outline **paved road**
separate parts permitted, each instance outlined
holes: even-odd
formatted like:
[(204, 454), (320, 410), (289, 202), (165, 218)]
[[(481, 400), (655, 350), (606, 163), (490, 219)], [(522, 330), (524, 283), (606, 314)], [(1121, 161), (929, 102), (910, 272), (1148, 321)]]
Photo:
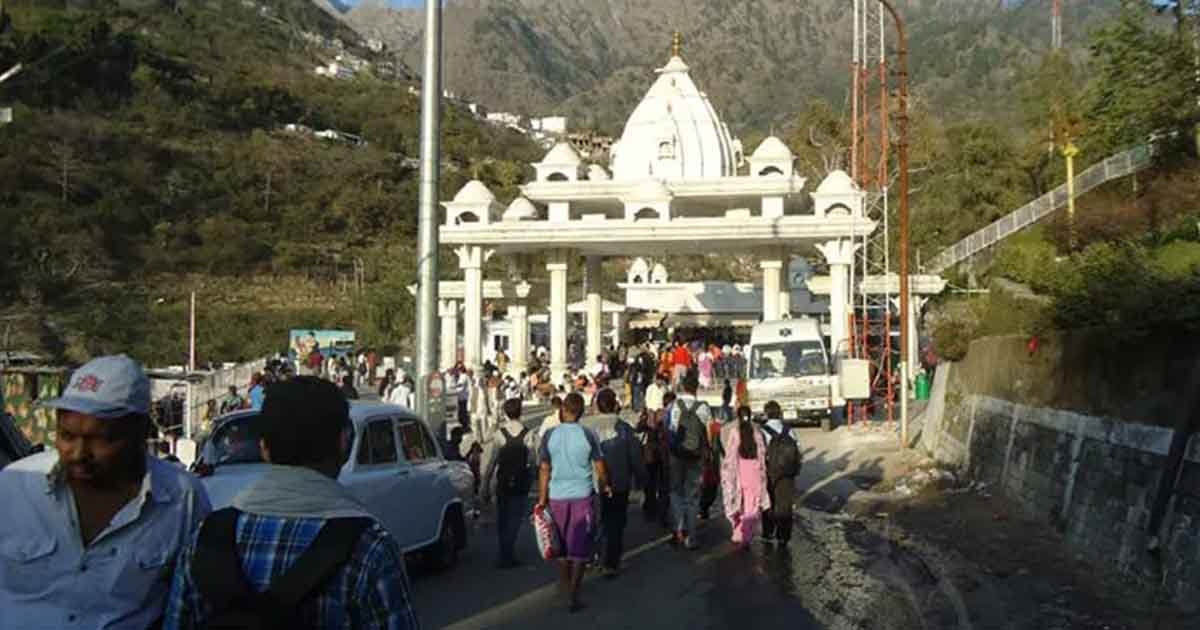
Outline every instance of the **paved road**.
[[(798, 630), (824, 627), (816, 622), (803, 595), (823, 579), (825, 564), (817, 547), (824, 547), (801, 518), (791, 550), (780, 550), (759, 546), (749, 552), (736, 551), (728, 542), (729, 526), (722, 516), (710, 520), (700, 531), (701, 550), (688, 552), (669, 545), (664, 530), (643, 520), (638, 496), (631, 508), (627, 540), (626, 571), (611, 582), (594, 575), (584, 587), (584, 598), (590, 607), (582, 614), (568, 615), (556, 587), (556, 568), (538, 559), (531, 528), (523, 527), (518, 549), (527, 566), (507, 571), (495, 570), (495, 527), (488, 511), (473, 526), (471, 542), (458, 567), (446, 574), (416, 574), (414, 586), (417, 607), (424, 626), (436, 628), (519, 628), (523, 630), (564, 627), (606, 629), (664, 627), (715, 628), (737, 627)], [(826, 433), (814, 429), (799, 431), (807, 462), (799, 484), (802, 491), (817, 487), (821, 501), (836, 495), (841, 500), (859, 487), (859, 479), (876, 480), (883, 475), (879, 459), (871, 456), (873, 446), (885, 451), (889, 446), (838, 432)], [(718, 502), (713, 515), (721, 513)]]

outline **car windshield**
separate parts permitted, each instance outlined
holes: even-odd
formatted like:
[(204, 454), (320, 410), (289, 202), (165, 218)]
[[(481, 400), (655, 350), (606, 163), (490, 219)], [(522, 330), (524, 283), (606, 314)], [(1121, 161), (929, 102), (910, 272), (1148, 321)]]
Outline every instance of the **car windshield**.
[(794, 341), (785, 343), (754, 345), (752, 351), (749, 378), (754, 379), (789, 377), (819, 376), (827, 374), (827, 364), (823, 348), (818, 341)]
[(259, 416), (255, 413), (230, 419), (219, 425), (209, 438), (209, 448), (205, 459), (211, 458), (210, 464), (214, 466), (247, 463), (262, 463), (262, 459), (259, 444), (261, 435), (257, 420)]

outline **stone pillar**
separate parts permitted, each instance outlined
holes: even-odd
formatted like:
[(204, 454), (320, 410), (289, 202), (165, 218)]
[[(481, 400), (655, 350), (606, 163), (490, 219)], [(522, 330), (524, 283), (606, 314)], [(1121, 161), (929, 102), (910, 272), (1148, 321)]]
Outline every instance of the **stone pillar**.
[(780, 318), (779, 302), (780, 298), (780, 270), (784, 264), (780, 259), (759, 261), (762, 275), (763, 322), (775, 321)]
[(464, 246), (458, 252), (460, 269), (464, 270), (464, 301), (463, 354), (464, 365), (469, 369), (478, 370), (482, 365), (482, 297), (483, 277), (482, 273), (483, 257), (482, 248), (477, 246)]
[(458, 334), (458, 304), (456, 300), (443, 299), (439, 301), (440, 329), (440, 365), (442, 370), (447, 370), (454, 367), (457, 358)]
[(849, 272), (857, 246), (849, 240), (834, 240), (816, 246), (825, 257), (830, 269), (830, 325), (829, 329), (830, 345), (829, 351), (831, 356), (848, 350), (848, 322), (850, 293), (849, 280)]
[(908, 362), (910, 379), (915, 377), (916, 372), (919, 368), (919, 339), (917, 335), (918, 327), (918, 321), (921, 316), (923, 309), (929, 298), (910, 294), (909, 304), (910, 308), (909, 327), (909, 335)]
[(625, 314), (621, 312), (614, 312), (612, 315), (611, 326), (612, 324), (611, 342), (610, 347), (619, 347), (622, 341), (623, 332), (625, 327)]
[(600, 270), (600, 258), (596, 256), (587, 256), (586, 263), (587, 291), (586, 296), (586, 353), (584, 365), (591, 365), (602, 352), (604, 347), (602, 336), (602, 315), (603, 301), (599, 290)]
[(790, 256), (784, 255), (782, 266), (780, 270), (780, 285), (778, 309), (780, 319), (791, 316), (791, 281), (789, 269)]
[(524, 281), (515, 286), (516, 297), (521, 301), (510, 304), (508, 309), (512, 327), (510, 347), (510, 372), (514, 377), (527, 370), (528, 364), (530, 335), (529, 333), (528, 307), (525, 301), (529, 294), (531, 286)]
[(569, 264), (569, 254), (567, 250), (559, 249), (551, 252), (548, 258), (546, 267), (550, 277), (550, 368), (552, 381), (556, 384), (560, 382), (562, 377), (567, 371), (567, 279)]

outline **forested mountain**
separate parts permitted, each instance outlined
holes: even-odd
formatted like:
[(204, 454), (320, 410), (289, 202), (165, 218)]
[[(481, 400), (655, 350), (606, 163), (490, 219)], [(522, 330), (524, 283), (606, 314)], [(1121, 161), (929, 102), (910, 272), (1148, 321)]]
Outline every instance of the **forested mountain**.
[[(103, 350), (129, 350), (149, 362), (178, 361), (185, 348), (187, 291), (200, 288), (201, 358), (225, 361), (280, 347), (288, 326), (344, 325), (357, 328), (368, 338), (396, 341), (409, 334), (407, 271), (413, 264), (419, 103), (405, 82), (389, 78), (388, 60), (372, 55), (351, 30), (307, 0), (70, 1), (10, 0), (0, 41), (0, 67), (23, 63), (23, 70), (0, 86), (0, 105), (14, 108), (14, 122), (0, 127), (0, 334), (5, 347), (37, 348), (78, 358)], [(453, 192), (473, 173), (504, 190), (494, 173), (519, 171), (540, 153), (520, 135), (480, 124), (467, 112), (449, 106), (445, 114), (445, 190)], [(338, 57), (360, 59), (363, 67), (352, 80), (316, 75), (313, 69)], [(355, 265), (365, 268), (365, 288), (358, 292), (352, 282)]]
[[(448, 88), (494, 107), (529, 114), (561, 112), (614, 133), (648, 86), (653, 69), (664, 63), (674, 29), (684, 34), (684, 54), (699, 82), (736, 132), (787, 123), (799, 107), (815, 97), (838, 105), (846, 100), (852, 33), (850, 0), (532, 0), (449, 0), (443, 21), (446, 52), (445, 71)], [(940, 113), (959, 118), (1012, 114), (1012, 86), (1021, 69), (1035, 63), (1050, 46), (1050, 0), (1003, 4), (981, 0), (903, 0), (896, 3), (909, 24), (915, 97)], [(422, 10), (389, 8), (384, 0), (365, 0), (344, 16), (357, 29), (392, 43), (411, 67), (420, 67)], [(1088, 32), (1113, 11), (1119, 0), (1066, 0), (1065, 46), (1076, 56), (1086, 47)]]

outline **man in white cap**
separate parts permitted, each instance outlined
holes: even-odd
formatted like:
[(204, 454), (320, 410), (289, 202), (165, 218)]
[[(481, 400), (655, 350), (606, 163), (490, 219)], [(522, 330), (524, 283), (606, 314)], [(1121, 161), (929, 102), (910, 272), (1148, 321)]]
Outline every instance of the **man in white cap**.
[(40, 403), (57, 411), (56, 449), (17, 461), (0, 472), (0, 504), (7, 509), (0, 536), (0, 627), (16, 628), (146, 629), (162, 615), (174, 556), (211, 509), (206, 494), (196, 478), (185, 471), (148, 454), (150, 387), (142, 366), (125, 355), (96, 358), (75, 371), (62, 397)]

